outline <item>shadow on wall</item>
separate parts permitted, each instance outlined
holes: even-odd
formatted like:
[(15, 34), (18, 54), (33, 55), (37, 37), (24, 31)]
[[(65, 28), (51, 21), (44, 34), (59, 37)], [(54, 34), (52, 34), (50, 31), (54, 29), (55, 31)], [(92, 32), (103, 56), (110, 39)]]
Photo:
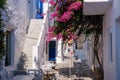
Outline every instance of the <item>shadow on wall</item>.
[(26, 70), (28, 66), (26, 63), (27, 60), (28, 62), (28, 59), (25, 53), (23, 52), (21, 52), (21, 57), (20, 55), (19, 63), (17, 65), (17, 69), (20, 70)]

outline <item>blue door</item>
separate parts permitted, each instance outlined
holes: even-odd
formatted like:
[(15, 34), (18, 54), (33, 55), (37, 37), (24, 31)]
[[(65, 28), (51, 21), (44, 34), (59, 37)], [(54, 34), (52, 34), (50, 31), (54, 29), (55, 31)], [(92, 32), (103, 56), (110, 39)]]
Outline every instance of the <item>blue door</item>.
[(49, 44), (49, 61), (55, 61), (56, 53), (56, 41), (50, 41)]

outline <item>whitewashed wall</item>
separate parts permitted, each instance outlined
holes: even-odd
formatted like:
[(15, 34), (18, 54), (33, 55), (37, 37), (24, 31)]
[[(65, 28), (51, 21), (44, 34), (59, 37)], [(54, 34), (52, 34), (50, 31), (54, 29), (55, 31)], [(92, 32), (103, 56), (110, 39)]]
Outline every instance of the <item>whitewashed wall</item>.
[(40, 32), (40, 33), (37, 45), (36, 46), (38, 47), (38, 51), (37, 56), (38, 54), (38, 60), (39, 64), (38, 67), (41, 68), (43, 64), (44, 64), (46, 60), (46, 55), (47, 57), (46, 52), (46, 37), (48, 26), (48, 19), (46, 14), (44, 17), (44, 19), (41, 31)]
[(56, 49), (57, 47), (56, 56), (56, 63), (62, 63), (63, 58), (62, 60), (63, 57), (62, 54), (63, 54), (62, 51), (62, 40), (61, 38), (58, 42), (57, 40), (57, 45)]
[[(7, 3), (8, 6), (6, 7), (8, 8), (7, 11), (9, 15), (9, 19), (7, 23), (6, 21), (6, 30), (12, 31), (12, 38), (15, 38), (13, 39), (12, 40), (12, 48), (13, 46), (12, 53), (13, 51), (12, 56), (12, 68), (16, 69), (17, 68), (17, 64), (19, 61), (19, 60), (23, 46), (25, 40), (27, 29), (29, 25), (29, 21), (32, 17), (32, 19), (35, 18), (36, 9), (35, 4), (35, 0), (8, 0)], [(47, 16), (48, 4), (46, 1), (43, 5), (44, 10), (43, 11), (46, 15), (44, 16)], [(46, 26), (49, 23), (45, 21), (44, 20), (44, 24), (42, 25)], [(46, 20), (47, 18), (44, 19)]]
[(12, 43), (14, 47), (13, 51), (14, 55), (11, 55), (15, 57), (12, 57), (12, 61), (14, 61), (14, 69), (16, 68), (18, 61), (19, 63), (19, 58), (21, 54), (21, 51), (23, 47), (24, 41), (26, 34), (26, 30), (29, 23), (29, 11), (28, 7), (29, 8), (27, 0), (8, 0), (7, 4), (9, 5), (7, 6), (8, 8), (7, 10), (10, 18), (6, 24), (6, 29), (10, 31), (14, 31), (14, 41), (11, 41), (14, 43)]
[[(120, 16), (120, 10), (118, 10), (120, 7), (120, 1), (118, 0), (113, 0), (113, 4), (109, 7), (105, 14), (104, 18), (104, 22), (103, 26), (104, 24), (103, 31), (103, 48), (104, 64), (104, 80), (120, 80), (120, 74), (119, 76), (120, 72), (120, 48), (119, 50), (120, 44), (120, 35), (119, 37), (120, 31), (120, 23), (119, 19), (117, 22), (117, 20)], [(112, 50), (113, 56), (112, 54), (113, 59), (112, 63), (109, 58), (111, 57), (109, 57), (110, 53), (110, 51), (109, 44), (110, 46), (109, 42), (110, 38), (109, 40), (109, 28), (112, 27), (112, 37), (113, 35), (112, 40)]]

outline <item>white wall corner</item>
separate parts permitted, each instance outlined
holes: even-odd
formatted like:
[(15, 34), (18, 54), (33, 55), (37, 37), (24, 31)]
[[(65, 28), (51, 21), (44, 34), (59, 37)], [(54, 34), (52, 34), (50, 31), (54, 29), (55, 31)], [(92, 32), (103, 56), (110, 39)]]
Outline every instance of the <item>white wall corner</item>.
[(57, 63), (62, 63), (62, 57), (63, 59), (62, 52), (62, 40), (61, 38), (58, 42), (57, 47), (57, 49), (56, 56), (57, 54), (56, 59), (56, 63), (59, 64)]

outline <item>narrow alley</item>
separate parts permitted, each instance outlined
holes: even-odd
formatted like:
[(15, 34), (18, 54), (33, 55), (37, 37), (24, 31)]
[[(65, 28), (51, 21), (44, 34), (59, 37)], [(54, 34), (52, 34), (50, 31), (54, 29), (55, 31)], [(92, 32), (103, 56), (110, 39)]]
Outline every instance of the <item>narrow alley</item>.
[(59, 79), (62, 80), (94, 80), (94, 74), (93, 73), (86, 64), (86, 61), (85, 60), (81, 60), (76, 57), (71, 57), (71, 55), (67, 54), (65, 55), (64, 56), (64, 62), (60, 64), (57, 66), (59, 70), (59, 75), (60, 75)]
[(0, 0), (0, 80), (120, 80), (120, 48), (119, 50), (120, 44), (120, 10), (118, 10), (120, 7), (120, 0)]

